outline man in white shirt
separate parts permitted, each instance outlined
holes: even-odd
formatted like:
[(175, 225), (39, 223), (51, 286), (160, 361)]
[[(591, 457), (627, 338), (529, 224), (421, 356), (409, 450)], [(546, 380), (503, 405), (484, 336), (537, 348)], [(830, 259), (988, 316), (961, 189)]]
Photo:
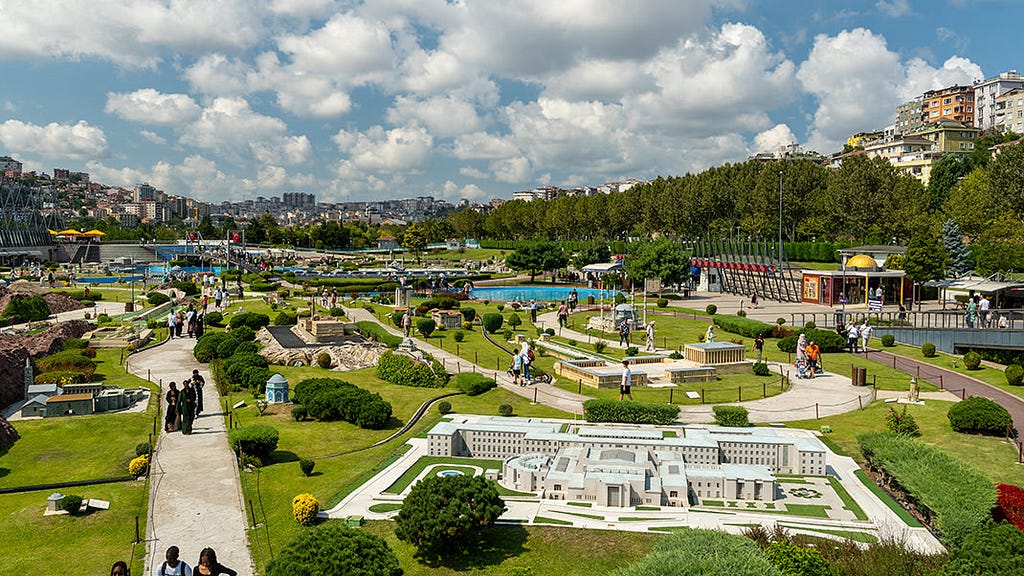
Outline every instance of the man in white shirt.
[(988, 326), (989, 311), (990, 307), (990, 302), (984, 294), (978, 304), (979, 318), (981, 328), (987, 328)]
[(629, 360), (623, 360), (623, 367), (622, 378), (620, 386), (620, 401), (624, 400), (624, 397), (628, 396), (629, 400), (633, 400), (631, 393), (631, 371), (629, 367)]
[(177, 319), (172, 308), (167, 317), (167, 325), (169, 329), (170, 334), (170, 338), (173, 338)]
[(862, 344), (862, 348), (865, 353), (868, 351), (868, 343), (871, 337), (873, 330), (868, 321), (866, 319), (860, 328), (859, 333), (861, 338)]
[(179, 554), (179, 550), (177, 546), (172, 546), (167, 549), (165, 556), (166, 560), (162, 563), (154, 566), (154, 576), (192, 576), (193, 572), (191, 567), (185, 562), (178, 559)]

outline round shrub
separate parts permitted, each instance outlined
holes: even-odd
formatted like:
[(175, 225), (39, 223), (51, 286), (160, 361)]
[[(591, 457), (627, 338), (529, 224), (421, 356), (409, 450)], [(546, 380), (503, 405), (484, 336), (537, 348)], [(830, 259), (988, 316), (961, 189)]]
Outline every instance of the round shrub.
[(311, 475), (313, 471), (315, 466), (315, 462), (310, 459), (301, 459), (299, 462), (299, 467), (303, 474), (307, 477)]
[(936, 348), (934, 343), (929, 342), (925, 342), (921, 348), (922, 355), (927, 358), (936, 357)]
[(517, 313), (513, 312), (508, 318), (507, 321), (508, 325), (514, 329), (517, 329), (523, 322), (521, 318)]
[(639, 348), (635, 346), (629, 346), (624, 351), (625, 356), (629, 357), (633, 357), (639, 355)]
[(509, 404), (500, 404), (498, 408), (498, 414), (505, 417), (512, 416), (514, 412), (513, 406)]
[(130, 461), (128, 467), (129, 474), (134, 477), (139, 477), (145, 475), (148, 470), (150, 462), (150, 457), (148, 453), (138, 456)]
[(716, 424), (725, 427), (746, 427), (750, 426), (748, 409), (740, 406), (720, 405), (714, 405), (713, 410)]
[(475, 308), (465, 306), (459, 307), (459, 309), (465, 321), (470, 322), (474, 321), (476, 317), (476, 312)]
[(317, 364), (322, 368), (327, 369), (331, 368), (332, 364), (332, 359), (329, 353), (325, 352), (321, 352), (317, 357)]
[(450, 402), (446, 400), (441, 400), (443, 401), (438, 402), (437, 407), (438, 412), (443, 415), (451, 413), (452, 409), (452, 406)]
[(708, 304), (710, 305), (707, 305), (705, 310), (708, 315), (711, 316), (715, 315), (717, 312), (717, 306), (713, 304)]
[(336, 318), (345, 316), (345, 312), (343, 308), (339, 307), (334, 307), (329, 310), (329, 316)]
[(747, 316), (747, 312), (746, 311), (741, 309), (737, 311), (736, 316), (743, 318), (744, 318)]
[(320, 507), (318, 500), (311, 494), (306, 493), (300, 494), (293, 498), (292, 505), (293, 514), (296, 520), (300, 525), (309, 526), (313, 524), (317, 519)]
[(235, 347), (234, 354), (254, 354), (258, 352), (259, 348), (256, 342), (248, 341), (242, 341)]
[(273, 320), (273, 324), (276, 326), (295, 325), (297, 322), (297, 316), (293, 314), (283, 311), (282, 311), (277, 314)]
[(233, 337), (237, 338), (244, 341), (254, 341), (256, 337), (256, 333), (253, 329), (248, 326), (243, 325), (237, 328), (233, 329), (231, 333)]
[(754, 374), (758, 376), (770, 376), (771, 372), (767, 364), (763, 362), (758, 362), (753, 365), (752, 369)]
[(307, 409), (303, 405), (299, 405), (292, 408), (291, 413), (293, 420), (297, 422), (305, 420), (308, 415)]
[[(218, 353), (220, 345), (225, 341), (232, 338), (230, 334), (219, 332), (209, 332), (198, 339), (193, 349), (193, 354), (196, 360), (201, 363), (207, 363), (217, 358), (221, 357)], [(235, 344), (231, 346), (231, 351), (228, 356), (234, 351), (234, 346), (241, 342), (236, 340)]]
[(247, 326), (257, 332), (260, 328), (270, 324), (270, 319), (268, 315), (264, 314), (247, 312), (233, 316), (229, 321), (229, 325), (233, 331), (242, 325)]
[(436, 322), (430, 318), (424, 318), (417, 321), (416, 326), (418, 332), (424, 336), (424, 338), (429, 338), (437, 327)]
[(1007, 410), (997, 403), (984, 397), (971, 397), (953, 405), (948, 411), (947, 416), (954, 431), (968, 433), (977, 433), (995, 435), (1003, 435), (1012, 424), (1012, 419)]
[(76, 515), (80, 513), (83, 501), (83, 497), (79, 495), (65, 495), (61, 501), (60, 506), (62, 510), (67, 512), (71, 515)]
[(152, 448), (148, 441), (144, 442), (141, 442), (136, 445), (135, 450), (136, 456), (147, 455), (151, 453)]
[(503, 339), (507, 341), (511, 341), (514, 335), (514, 330), (511, 328), (505, 328), (502, 334), (503, 335)]
[(505, 310), (505, 305), (503, 304), (497, 304), (496, 307), (499, 312), (503, 312), (504, 308)]
[(817, 324), (813, 321), (809, 321), (805, 323), (804, 328), (809, 330), (811, 329), (815, 329)]
[(236, 337), (233, 332), (232, 334), (225, 338), (221, 339), (217, 346), (215, 356), (222, 359), (229, 358), (234, 355), (237, 349), (244, 341), (240, 338)]
[(315, 574), (328, 574), (340, 576), (399, 576), (403, 573), (395, 554), (384, 540), (371, 534), (346, 526), (339, 522), (329, 522), (310, 530), (304, 531), (267, 565), (266, 576), (289, 576)]
[(1018, 386), (1024, 383), (1024, 367), (1016, 364), (1009, 364), (1004, 371), (1004, 375), (1009, 385)]
[(658, 298), (656, 302), (656, 306), (659, 308), (666, 308), (668, 304), (668, 300), (665, 298)]
[(228, 436), (229, 444), (233, 451), (252, 455), (261, 459), (265, 458), (278, 447), (279, 432), (272, 425), (258, 424), (233, 429), (229, 431)]
[(153, 306), (157, 306), (166, 303), (170, 301), (170, 297), (167, 295), (160, 292), (150, 292), (146, 297), (149, 304)]
[(204, 314), (204, 321), (208, 324), (214, 326), (220, 326), (223, 321), (223, 315), (219, 312), (214, 311)]
[(270, 379), (271, 374), (268, 368), (259, 366), (248, 366), (243, 370), (241, 378), (238, 382), (240, 385), (248, 389), (255, 394), (257, 392), (261, 394), (265, 393), (266, 387), (266, 382)]
[(456, 375), (454, 379), (455, 386), (469, 396), (476, 396), (496, 387), (495, 379), (487, 377), (482, 374), (478, 373), (467, 372)]
[(979, 353), (973, 351), (969, 351), (964, 355), (963, 360), (965, 367), (969, 370), (976, 370), (980, 368), (982, 359)]
[(880, 338), (881, 342), (884, 347), (891, 347), (895, 345), (895, 337), (891, 334), (885, 334)]
[(555, 329), (549, 327), (544, 330), (544, 333), (550, 336), (554, 336), (555, 334)]
[(678, 360), (683, 358), (683, 355), (678, 351), (673, 351), (673, 352), (669, 354), (669, 358), (674, 360)]
[(465, 334), (462, 330), (458, 330), (453, 333), (453, 340), (456, 342), (463, 342), (465, 338)]

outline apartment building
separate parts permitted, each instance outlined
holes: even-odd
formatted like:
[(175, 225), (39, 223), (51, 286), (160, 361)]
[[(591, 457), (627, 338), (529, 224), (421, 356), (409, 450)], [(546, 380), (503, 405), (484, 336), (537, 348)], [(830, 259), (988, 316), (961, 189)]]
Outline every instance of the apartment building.
[(998, 99), (1010, 91), (1024, 88), (1024, 77), (1014, 69), (985, 80), (974, 82), (975, 114), (975, 127), (984, 130), (999, 127), (997, 119), (999, 110)]
[(914, 133), (923, 126), (922, 117), (922, 109), (923, 105), (922, 96), (918, 97), (897, 107), (897, 119), (894, 126), (893, 133), (899, 135)]
[(1019, 134), (1024, 134), (1024, 88), (1019, 88), (1008, 91), (995, 99), (996, 118), (995, 116), (994, 127), (1001, 129), (1004, 132), (1013, 132)]
[(974, 126), (975, 109), (974, 100), (974, 87), (955, 85), (950, 87), (925, 92), (922, 96), (921, 123), (928, 123), (946, 119), (954, 120), (968, 126)]

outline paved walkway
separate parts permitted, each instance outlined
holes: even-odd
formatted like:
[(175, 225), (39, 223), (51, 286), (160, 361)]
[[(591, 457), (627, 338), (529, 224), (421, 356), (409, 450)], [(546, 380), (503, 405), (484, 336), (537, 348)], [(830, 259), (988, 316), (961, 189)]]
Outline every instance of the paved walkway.
[(254, 574), (246, 530), (245, 507), (235, 458), (228, 446), (224, 418), (215, 384), (206, 366), (195, 362), (192, 352), (195, 339), (173, 339), (130, 356), (128, 366), (131, 373), (145, 378), (150, 370), (154, 381), (162, 381), (161, 402), (170, 381), (180, 382), (198, 368), (206, 381), (203, 393), (205, 411), (196, 418), (191, 436), (185, 436), (178, 432), (161, 432), (152, 469), (151, 488), (146, 534), (147, 548), (146, 574), (151, 574), (155, 565), (163, 561), (166, 548), (174, 544), (180, 548), (182, 559), (194, 566), (202, 548), (211, 547), (217, 552), (218, 560), (243, 576)]

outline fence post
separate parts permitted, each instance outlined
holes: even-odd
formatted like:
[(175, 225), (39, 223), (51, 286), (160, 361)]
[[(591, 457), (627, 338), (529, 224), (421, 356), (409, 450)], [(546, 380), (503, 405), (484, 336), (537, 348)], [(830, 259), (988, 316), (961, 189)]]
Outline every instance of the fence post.
[(701, 389), (701, 404), (704, 405), (705, 401), (705, 391), (703, 387)]
[(148, 382), (152, 382), (151, 377), (151, 369), (147, 369), (147, 380)]
[(667, 403), (672, 404), (673, 402), (673, 395), (674, 389), (672, 388), (669, 389), (670, 393), (669, 402)]
[(815, 403), (815, 415), (816, 413), (815, 420), (820, 419), (819, 412), (819, 404), (817, 403)]
[(919, 380), (920, 378), (920, 366), (919, 364), (916, 368), (916, 376)]
[(966, 388), (963, 388), (961, 391), (961, 399), (964, 400), (966, 399)]
[(538, 387), (534, 387), (534, 393), (533, 404), (537, 404)]
[(251, 514), (252, 522), (252, 528), (256, 528), (257, 525), (256, 522), (255, 510), (253, 506), (252, 500), (250, 497), (249, 502), (249, 506)]
[(858, 393), (857, 400), (858, 398), (859, 409), (863, 411), (863, 407), (862, 398)]
[(943, 380), (943, 375), (941, 374), (939, 374), (939, 386), (940, 390), (943, 390), (944, 389)]
[(742, 387), (740, 386), (738, 386), (738, 402), (742, 402)]
[(579, 379), (578, 382), (578, 393), (581, 394), (582, 392), (582, 379)]
[(478, 357), (478, 351), (474, 351), (474, 364), (479, 364)]
[(456, 350), (456, 354), (457, 356), (460, 355), (460, 347), (458, 343), (455, 344)]
[(767, 386), (766, 382), (763, 382), (763, 398), (766, 398), (766, 390)]
[(135, 517), (135, 538), (133, 543), (137, 543), (141, 542), (140, 533), (140, 528), (139, 517), (137, 514)]

